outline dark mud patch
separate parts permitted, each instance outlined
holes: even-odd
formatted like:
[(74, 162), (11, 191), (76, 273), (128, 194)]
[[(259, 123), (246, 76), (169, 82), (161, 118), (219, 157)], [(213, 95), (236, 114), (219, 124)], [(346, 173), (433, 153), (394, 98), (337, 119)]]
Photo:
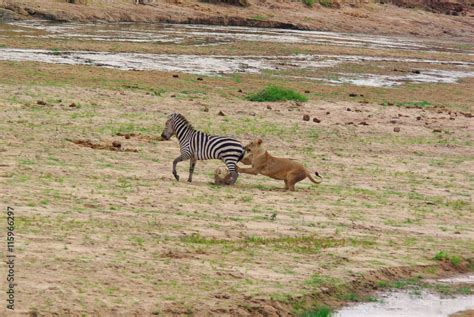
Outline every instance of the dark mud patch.
[(121, 143), (117, 141), (110, 142), (104, 143), (96, 143), (89, 140), (78, 139), (74, 140), (69, 140), (68, 138), (68, 141), (80, 146), (85, 147), (92, 148), (90, 149), (105, 150), (113, 151), (126, 152), (138, 152), (138, 150), (137, 149), (129, 148), (123, 148)]

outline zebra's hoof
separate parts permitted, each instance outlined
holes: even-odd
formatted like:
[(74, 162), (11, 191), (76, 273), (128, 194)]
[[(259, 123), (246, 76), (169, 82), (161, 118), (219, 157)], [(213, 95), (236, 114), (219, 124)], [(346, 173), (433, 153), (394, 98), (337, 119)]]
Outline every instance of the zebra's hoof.
[(179, 181), (179, 175), (177, 174), (173, 174), (176, 180)]
[(190, 184), (192, 181), (192, 179), (188, 178), (187, 182), (188, 181)]

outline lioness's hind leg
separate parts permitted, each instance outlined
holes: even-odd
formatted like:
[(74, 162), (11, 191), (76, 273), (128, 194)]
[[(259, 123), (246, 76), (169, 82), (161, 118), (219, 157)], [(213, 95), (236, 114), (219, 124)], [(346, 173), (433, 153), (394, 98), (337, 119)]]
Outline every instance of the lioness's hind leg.
[(299, 171), (295, 171), (297, 172), (290, 172), (287, 179), (288, 181), (288, 186), (290, 191), (295, 191), (295, 184), (300, 181), (306, 178), (306, 174)]

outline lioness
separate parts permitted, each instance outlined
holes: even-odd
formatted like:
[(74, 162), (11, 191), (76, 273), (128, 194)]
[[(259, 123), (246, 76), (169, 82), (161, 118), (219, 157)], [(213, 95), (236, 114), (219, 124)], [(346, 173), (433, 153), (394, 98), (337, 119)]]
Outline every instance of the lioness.
[[(319, 184), (320, 182), (316, 181), (301, 163), (291, 159), (275, 157), (269, 154), (267, 150), (262, 146), (263, 140), (259, 139), (253, 141), (244, 147), (246, 154), (245, 158), (248, 158), (251, 162), (252, 168), (243, 168), (237, 167), (237, 171), (241, 173), (253, 174), (254, 175), (260, 174), (274, 178), (272, 179), (284, 180), (285, 184), (285, 190), (295, 191), (295, 184), (300, 181), (305, 179), (307, 177), (314, 183)], [(321, 178), (318, 172), (314, 172), (317, 177)]]

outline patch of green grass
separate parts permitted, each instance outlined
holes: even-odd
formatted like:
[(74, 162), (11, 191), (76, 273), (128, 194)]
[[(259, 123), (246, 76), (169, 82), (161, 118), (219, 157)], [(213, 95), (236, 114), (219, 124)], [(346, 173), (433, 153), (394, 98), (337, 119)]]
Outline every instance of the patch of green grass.
[(249, 95), (245, 98), (251, 101), (262, 102), (268, 102), (283, 101), (292, 100), (305, 102), (309, 99), (307, 97), (291, 89), (288, 89), (272, 85), (270, 85), (262, 90), (254, 94)]
[(426, 101), (420, 101), (418, 102), (400, 102), (396, 103), (397, 106), (410, 107), (427, 107), (432, 105), (430, 102)]
[(315, 0), (302, 0), (305, 5), (309, 7), (313, 7), (313, 6), (315, 2)]
[(444, 261), (449, 259), (449, 258), (448, 254), (444, 251), (440, 251), (438, 252), (437, 252), (435, 256), (434, 255), (433, 259), (439, 261)]
[(263, 21), (267, 19), (265, 16), (259, 15), (255, 15), (257, 16), (253, 16), (252, 19), (260, 21)]
[(318, 0), (319, 4), (324, 7), (330, 8), (334, 5), (333, 4), (332, 0)]
[(313, 310), (307, 311), (299, 315), (301, 317), (328, 317), (332, 316), (332, 313), (330, 308), (325, 306)]
[(134, 245), (143, 246), (145, 241), (142, 237), (130, 237), (129, 239)]
[(57, 48), (52, 48), (51, 51), (53, 55), (61, 55), (61, 51)]
[(461, 257), (459, 256), (452, 256), (450, 259), (451, 264), (456, 267), (460, 265), (462, 261)]

